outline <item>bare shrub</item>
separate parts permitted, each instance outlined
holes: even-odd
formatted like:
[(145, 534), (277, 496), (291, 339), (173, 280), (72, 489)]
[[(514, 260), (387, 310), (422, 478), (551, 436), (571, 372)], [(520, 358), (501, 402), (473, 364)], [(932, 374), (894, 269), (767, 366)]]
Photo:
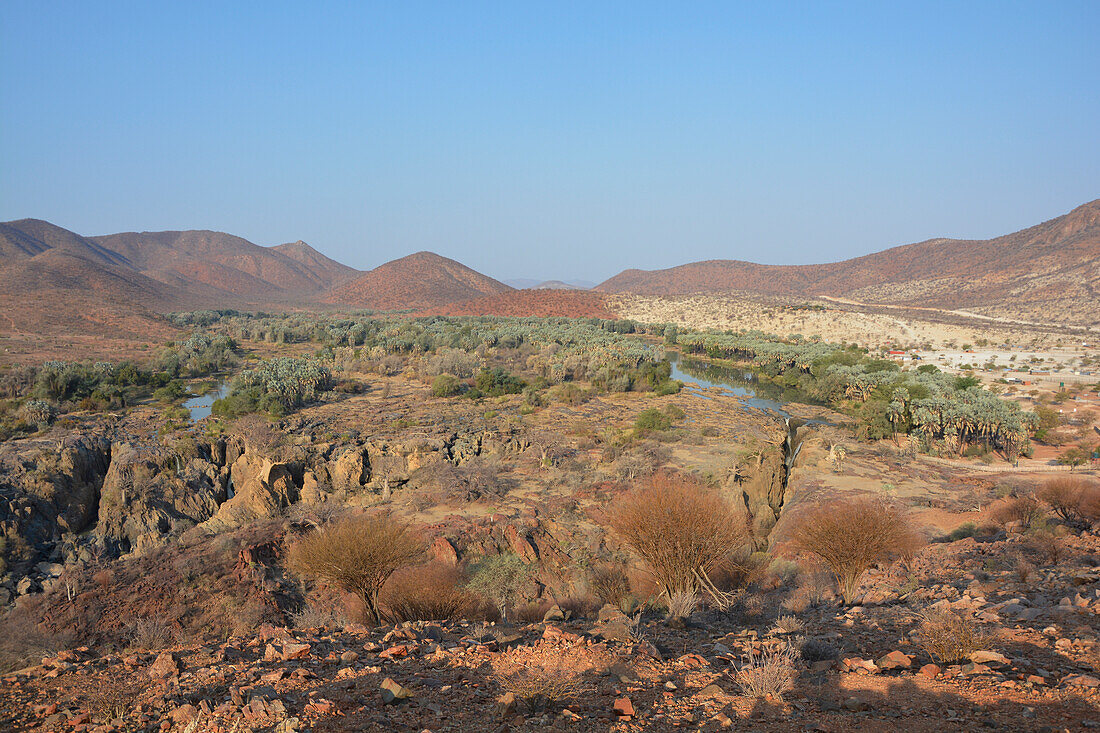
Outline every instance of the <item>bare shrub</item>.
[(297, 613), (291, 614), (291, 620), (294, 627), (298, 629), (318, 629), (322, 628), (337, 629), (347, 626), (351, 621), (342, 610), (332, 605), (323, 605), (310, 604)]
[(987, 508), (986, 513), (989, 520), (1002, 529), (1014, 524), (1023, 532), (1027, 532), (1044, 520), (1046, 512), (1042, 505), (1035, 497), (1028, 495), (1022, 496), (1011, 496), (1000, 499), (993, 503)]
[(395, 621), (452, 620), (468, 616), (475, 603), (474, 597), (462, 587), (463, 578), (461, 573), (456, 567), (435, 562), (424, 565), (403, 568), (396, 571), (383, 586), (381, 601)]
[(545, 615), (553, 605), (549, 600), (543, 600), (541, 601), (533, 601), (517, 605), (512, 610), (511, 617), (513, 622), (521, 624), (525, 624), (538, 623), (542, 621)]
[(553, 707), (591, 694), (590, 685), (584, 676), (606, 668), (612, 662), (608, 654), (583, 645), (566, 647), (538, 644), (516, 647), (494, 656), (491, 665), (494, 677), (505, 691), (513, 693), (526, 713), (541, 713)]
[(295, 572), (334, 583), (345, 591), (353, 593), (362, 601), (369, 619), (379, 625), (382, 620), (378, 598), (384, 584), (395, 571), (417, 560), (424, 552), (423, 542), (405, 523), (384, 513), (336, 521), (308, 534), (291, 547), (288, 556), (288, 565)]
[(547, 711), (560, 704), (575, 699), (588, 689), (577, 674), (561, 665), (550, 667), (532, 666), (501, 677), (500, 682), (503, 689), (514, 694), (517, 699), (522, 702), (526, 710), (531, 713)]
[(799, 653), (803, 660), (809, 663), (834, 659), (839, 655), (839, 650), (834, 646), (828, 642), (820, 639), (808, 638), (801, 638), (795, 642)]
[(170, 625), (165, 619), (157, 617), (149, 617), (132, 620), (127, 626), (127, 641), (132, 648), (143, 650), (154, 650), (170, 646), (175, 639), (175, 633)]
[(1077, 523), (1086, 519), (1090, 509), (1100, 498), (1100, 487), (1080, 476), (1072, 475), (1062, 475), (1051, 478), (1044, 482), (1038, 493), (1038, 498), (1048, 505), (1059, 518), (1068, 523)]
[(677, 592), (698, 592), (697, 570), (710, 571), (720, 564), (736, 548), (744, 544), (747, 536), (744, 519), (723, 497), (692, 479), (678, 474), (660, 473), (649, 477), (641, 486), (618, 500), (610, 512), (610, 525), (640, 556), (664, 593), (669, 596)]
[(948, 664), (965, 660), (974, 652), (983, 648), (988, 641), (987, 637), (974, 621), (949, 611), (925, 611), (921, 616), (921, 622), (917, 630), (917, 643), (937, 664)]
[(912, 548), (919, 544), (919, 538), (903, 511), (878, 500), (851, 500), (819, 506), (807, 512), (794, 530), (793, 539), (796, 547), (821, 559), (832, 573), (845, 603), (851, 603), (864, 573), (874, 564), (912, 553)]
[(678, 591), (669, 595), (667, 604), (668, 618), (673, 619), (681, 619), (689, 617), (696, 609), (699, 603), (699, 599), (696, 593), (687, 591)]
[(760, 699), (768, 698), (781, 699), (783, 694), (793, 689), (796, 675), (795, 664), (797, 653), (792, 645), (788, 644), (781, 647), (756, 653), (751, 647), (735, 677), (743, 694)]
[(1024, 558), (1022, 555), (1017, 555), (1014, 569), (1018, 581), (1022, 583), (1026, 582), (1030, 576), (1035, 570), (1035, 566)]
[(589, 578), (589, 586), (598, 599), (605, 604), (612, 604), (618, 606), (631, 592), (629, 579), (625, 569), (622, 565), (614, 564), (604, 564), (591, 567)]
[(775, 624), (775, 628), (782, 633), (792, 634), (799, 633), (805, 630), (806, 625), (799, 617), (788, 614), (777, 617)]
[(1068, 549), (1062, 539), (1054, 533), (1049, 531), (1040, 531), (1034, 533), (1029, 539), (1027, 544), (1030, 550), (1043, 560), (1048, 565), (1058, 565), (1065, 557)]

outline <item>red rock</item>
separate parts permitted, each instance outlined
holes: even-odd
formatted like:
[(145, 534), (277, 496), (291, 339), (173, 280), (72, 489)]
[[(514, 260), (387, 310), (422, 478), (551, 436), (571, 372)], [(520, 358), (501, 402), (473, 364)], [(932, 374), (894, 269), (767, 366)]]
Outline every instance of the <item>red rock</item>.
[(186, 704), (174, 709), (170, 714), (171, 719), (177, 724), (190, 722), (198, 716), (198, 709), (193, 705), (189, 704)]
[(150, 678), (156, 680), (164, 680), (178, 676), (179, 672), (179, 664), (170, 652), (162, 652), (156, 659), (147, 671)]
[(379, 653), (379, 657), (386, 659), (394, 659), (406, 657), (409, 653), (409, 648), (407, 645), (401, 644), (389, 648)]
[(619, 717), (628, 719), (633, 717), (635, 713), (631, 700), (628, 697), (624, 696), (618, 698), (614, 701), (613, 708), (614, 713)]
[(679, 657), (676, 661), (688, 667), (693, 668), (697, 667), (708, 666), (710, 662), (698, 654), (690, 653)]
[(451, 543), (445, 537), (437, 537), (432, 543), (429, 550), (430, 556), (436, 561), (448, 566), (456, 566), (458, 562), (457, 552)]
[(903, 669), (909, 668), (912, 662), (912, 658), (900, 651), (895, 650), (890, 652), (879, 659), (876, 663), (879, 668), (884, 670)]
[(941, 668), (934, 664), (924, 664), (917, 673), (930, 679), (937, 677), (941, 672)]
[(312, 647), (308, 644), (286, 643), (282, 645), (281, 654), (283, 661), (298, 659), (305, 657), (310, 653)]
[(1086, 674), (1072, 674), (1062, 679), (1062, 684), (1068, 686), (1095, 688), (1100, 686), (1100, 679)]

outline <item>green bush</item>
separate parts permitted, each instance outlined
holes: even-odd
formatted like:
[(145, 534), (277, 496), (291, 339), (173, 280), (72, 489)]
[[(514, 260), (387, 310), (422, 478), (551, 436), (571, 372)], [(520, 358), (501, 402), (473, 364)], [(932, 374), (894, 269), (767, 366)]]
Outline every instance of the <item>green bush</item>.
[(671, 426), (671, 418), (666, 414), (655, 408), (648, 408), (639, 414), (634, 423), (634, 430), (641, 435), (651, 432), (668, 430)]
[(431, 391), (432, 396), (437, 397), (449, 397), (461, 394), (463, 390), (463, 383), (455, 376), (448, 374), (441, 374), (432, 380)]
[(530, 577), (531, 569), (519, 556), (512, 554), (489, 556), (475, 566), (467, 587), (491, 600), (500, 611), (502, 618), (506, 618), (508, 609), (515, 604), (520, 588)]

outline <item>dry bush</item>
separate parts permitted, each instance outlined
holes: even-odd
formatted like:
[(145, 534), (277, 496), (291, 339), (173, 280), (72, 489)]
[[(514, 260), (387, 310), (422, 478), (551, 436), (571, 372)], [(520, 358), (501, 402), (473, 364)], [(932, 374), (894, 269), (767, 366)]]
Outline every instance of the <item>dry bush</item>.
[(697, 592), (696, 570), (711, 571), (746, 541), (747, 535), (744, 516), (736, 511), (725, 498), (688, 477), (676, 474), (660, 473), (647, 478), (640, 487), (620, 498), (610, 512), (610, 525), (643, 560), (665, 594), (670, 596), (677, 592)]
[(330, 582), (355, 595), (362, 601), (369, 619), (379, 625), (382, 621), (378, 599), (383, 586), (394, 572), (420, 558), (424, 552), (424, 544), (406, 523), (384, 513), (336, 521), (308, 534), (291, 547), (288, 556), (288, 566), (297, 573)]
[(494, 657), (491, 663), (494, 677), (505, 691), (513, 693), (528, 714), (542, 712), (553, 706), (578, 698), (583, 699), (591, 694), (590, 685), (585, 676), (606, 668), (612, 661), (606, 651), (584, 646), (561, 647), (551, 644), (538, 643), (510, 649)]
[(274, 453), (284, 442), (286, 435), (272, 425), (270, 421), (257, 414), (248, 414), (237, 419), (232, 428), (232, 434), (241, 438), (249, 451), (262, 455), (269, 455)]
[(540, 601), (532, 601), (520, 604), (514, 607), (511, 611), (510, 619), (515, 623), (522, 624), (527, 624), (538, 623), (542, 621), (545, 615), (553, 605), (550, 601), (545, 599)]
[(793, 689), (796, 675), (795, 662), (798, 655), (794, 647), (788, 643), (782, 647), (757, 653), (750, 648), (736, 676), (736, 680), (743, 694), (759, 699), (770, 698), (781, 700), (784, 693)]
[(921, 622), (917, 630), (917, 644), (938, 664), (948, 664), (966, 660), (973, 652), (983, 649), (988, 640), (986, 634), (970, 619), (949, 611), (926, 611), (921, 616)]
[(995, 501), (987, 508), (986, 513), (989, 520), (1001, 529), (1005, 529), (1011, 524), (1015, 524), (1025, 533), (1044, 520), (1046, 512), (1042, 505), (1035, 497), (1028, 495), (1023, 496), (1011, 496)]
[(300, 611), (291, 615), (291, 620), (295, 629), (340, 629), (352, 622), (342, 610), (331, 604), (321, 605), (312, 603)]
[(499, 681), (504, 690), (513, 694), (529, 713), (536, 713), (548, 710), (562, 703), (578, 698), (588, 691), (588, 687), (575, 671), (560, 664), (542, 667), (533, 665), (500, 677)]
[(805, 630), (806, 625), (801, 619), (796, 616), (790, 614), (779, 616), (776, 620), (774, 628), (783, 633), (792, 634), (799, 633)]
[(821, 559), (833, 574), (842, 597), (846, 603), (851, 603), (864, 573), (874, 564), (912, 554), (920, 539), (903, 511), (878, 500), (850, 500), (818, 506), (808, 511), (794, 529), (793, 538), (796, 547)]
[(1048, 531), (1041, 531), (1033, 534), (1028, 541), (1027, 545), (1030, 550), (1045, 561), (1046, 565), (1057, 565), (1065, 558), (1068, 549), (1060, 536)]
[(1035, 570), (1035, 566), (1024, 558), (1022, 555), (1017, 555), (1014, 568), (1018, 581), (1022, 583), (1026, 582), (1030, 576)]
[(131, 648), (143, 650), (155, 650), (170, 646), (176, 638), (175, 632), (165, 619), (157, 617), (148, 617), (133, 620), (127, 626), (127, 639)]
[(630, 582), (625, 569), (622, 565), (614, 564), (603, 564), (591, 567), (589, 578), (589, 587), (599, 600), (605, 604), (619, 605), (631, 593)]
[(667, 601), (667, 614), (669, 619), (681, 619), (689, 617), (696, 609), (699, 603), (699, 598), (694, 592), (684, 591), (678, 591), (669, 595)]
[(1067, 523), (1078, 523), (1084, 520), (1096, 518), (1090, 515), (1100, 503), (1100, 487), (1081, 476), (1063, 475), (1051, 478), (1044, 482), (1038, 493), (1038, 497), (1060, 518)]
[(462, 587), (464, 579), (457, 568), (436, 562), (424, 565), (403, 568), (396, 571), (383, 586), (381, 601), (395, 621), (428, 621), (451, 620), (471, 616), (471, 610), (476, 604), (476, 598)]
[(583, 618), (591, 615), (596, 612), (603, 603), (595, 597), (587, 596), (571, 596), (560, 600), (556, 600), (556, 603), (563, 612), (570, 618)]

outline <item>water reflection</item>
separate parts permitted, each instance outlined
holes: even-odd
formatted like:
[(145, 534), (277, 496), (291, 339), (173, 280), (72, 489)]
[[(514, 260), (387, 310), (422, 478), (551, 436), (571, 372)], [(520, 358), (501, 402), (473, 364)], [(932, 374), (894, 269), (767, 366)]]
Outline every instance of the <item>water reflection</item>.
[(713, 387), (741, 397), (744, 403), (754, 408), (771, 412), (785, 418), (792, 417), (783, 407), (790, 402), (811, 403), (797, 390), (789, 389), (767, 381), (760, 382), (751, 371), (745, 369), (718, 365), (706, 359), (699, 359), (681, 355), (677, 352), (667, 352), (666, 357), (672, 368), (672, 378), (687, 382), (694, 382), (705, 388)]
[(183, 402), (183, 407), (187, 408), (190, 412), (190, 421), (193, 423), (211, 415), (213, 403), (217, 400), (227, 396), (231, 386), (227, 383), (218, 383), (211, 389), (206, 394), (191, 398)]

